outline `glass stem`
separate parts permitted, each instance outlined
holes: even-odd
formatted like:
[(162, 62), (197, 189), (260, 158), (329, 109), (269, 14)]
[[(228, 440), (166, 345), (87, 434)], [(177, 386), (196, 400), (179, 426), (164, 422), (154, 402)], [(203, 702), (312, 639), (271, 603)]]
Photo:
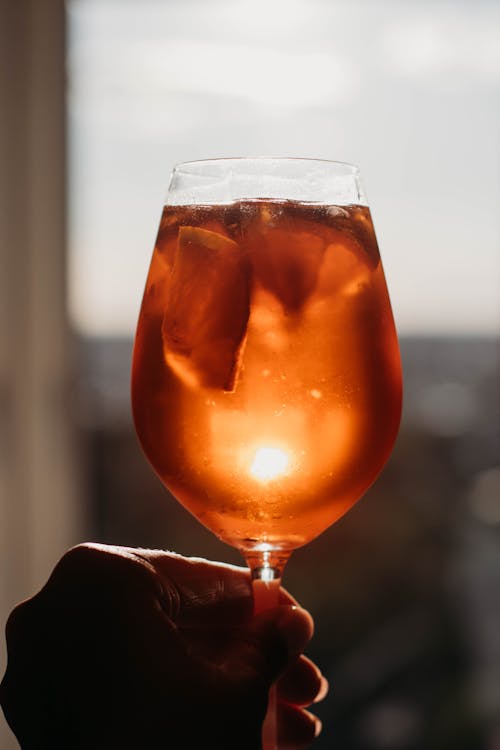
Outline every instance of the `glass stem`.
[[(282, 551), (260, 551), (256, 553), (252, 552), (245, 555), (247, 563), (251, 571), (254, 601), (254, 614), (257, 615), (266, 610), (279, 606), (280, 600), (279, 593), (283, 571), (290, 554)], [(262, 730), (262, 750), (277, 750), (277, 695), (276, 684), (270, 687), (267, 711)]]

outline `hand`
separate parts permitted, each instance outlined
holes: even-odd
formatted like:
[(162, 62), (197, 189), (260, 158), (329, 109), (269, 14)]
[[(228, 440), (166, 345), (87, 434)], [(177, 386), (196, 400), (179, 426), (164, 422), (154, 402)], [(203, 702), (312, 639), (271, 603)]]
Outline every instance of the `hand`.
[(207, 748), (257, 750), (261, 745), (261, 730), (270, 684), (278, 678), (278, 733), (280, 748), (299, 748), (308, 745), (319, 732), (320, 722), (302, 708), (325, 694), (327, 684), (317, 668), (301, 653), (313, 632), (312, 618), (282, 589), (281, 606), (253, 618), (250, 573), (241, 568), (155, 551), (82, 544), (68, 552), (59, 562), (46, 585), (36, 596), (14, 609), (7, 625), (9, 660), (0, 695), (5, 714), (23, 749), (52, 750), (135, 748)]

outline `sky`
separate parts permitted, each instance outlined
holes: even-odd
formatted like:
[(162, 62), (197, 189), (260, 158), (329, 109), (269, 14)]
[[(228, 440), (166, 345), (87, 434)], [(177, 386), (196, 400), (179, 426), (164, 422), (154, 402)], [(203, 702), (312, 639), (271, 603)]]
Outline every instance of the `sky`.
[(69, 304), (72, 321), (78, 330), (88, 335), (132, 335), (172, 166), (179, 161), (220, 156), (266, 155), (316, 157), (358, 164), (373, 215), (399, 332), (403, 334), (498, 334), (500, 327), (500, 3), (477, 0), (141, 0), (70, 0), (68, 53), (70, 218)]

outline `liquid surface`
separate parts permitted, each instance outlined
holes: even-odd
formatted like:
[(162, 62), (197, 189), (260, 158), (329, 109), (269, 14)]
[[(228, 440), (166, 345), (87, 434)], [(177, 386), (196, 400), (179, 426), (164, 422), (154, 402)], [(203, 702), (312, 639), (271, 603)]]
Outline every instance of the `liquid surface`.
[(132, 379), (132, 399), (136, 428), (145, 453), (165, 485), (204, 524), (229, 544), (248, 550), (262, 543), (291, 550), (311, 540), (346, 512), (359, 499), (378, 474), (389, 455), (398, 430), (401, 407), (401, 370), (397, 340), (380, 258), (368, 208), (359, 206), (333, 206), (257, 200), (218, 206), (168, 206), (164, 210), (146, 286), (135, 343)]

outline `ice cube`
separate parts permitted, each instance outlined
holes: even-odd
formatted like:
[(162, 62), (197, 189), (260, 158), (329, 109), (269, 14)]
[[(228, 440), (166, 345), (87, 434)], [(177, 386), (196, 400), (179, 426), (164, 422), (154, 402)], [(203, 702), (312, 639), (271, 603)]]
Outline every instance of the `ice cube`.
[(251, 229), (248, 236), (251, 260), (255, 281), (278, 298), (286, 312), (299, 312), (315, 287), (324, 247), (324, 240), (316, 234), (297, 227), (292, 218), (284, 228), (282, 223), (277, 227), (269, 216), (265, 225), (261, 224)]
[(192, 226), (180, 226), (177, 247), (173, 264), (167, 303), (162, 325), (162, 334), (165, 360), (186, 384), (229, 391), (234, 389), (242, 345), (245, 337), (249, 313), (249, 277), (247, 264), (238, 244), (220, 233)]

